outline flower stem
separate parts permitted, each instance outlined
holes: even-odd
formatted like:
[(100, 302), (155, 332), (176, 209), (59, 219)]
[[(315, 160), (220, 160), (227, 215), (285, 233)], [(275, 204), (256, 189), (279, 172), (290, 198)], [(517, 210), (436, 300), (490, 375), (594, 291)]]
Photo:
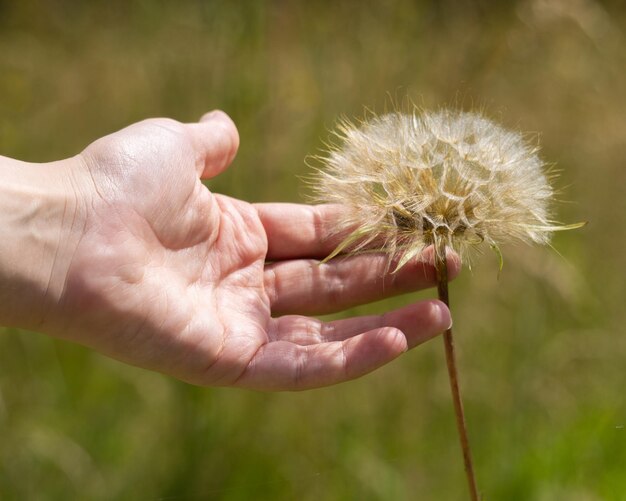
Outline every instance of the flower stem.
[[(463, 455), (466, 474), (470, 493), (470, 497), (472, 501), (479, 501), (479, 499), (473, 467), (470, 447), (464, 413), (459, 386), (453, 337), (451, 327), (444, 332), (444, 342), (447, 366), (458, 431)], [(435, 256), (435, 265), (437, 277), (437, 283), (439, 299), (449, 307), (448, 282), (448, 278), (445, 247), (445, 241), (441, 241), (436, 248)]]

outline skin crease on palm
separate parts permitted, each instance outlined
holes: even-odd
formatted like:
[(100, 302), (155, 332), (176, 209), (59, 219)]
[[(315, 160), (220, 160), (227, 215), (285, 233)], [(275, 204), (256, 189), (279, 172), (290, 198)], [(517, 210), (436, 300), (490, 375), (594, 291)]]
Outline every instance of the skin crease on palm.
[[(251, 204), (209, 191), (200, 180), (214, 178), (231, 164), (240, 143), (236, 127), (227, 115), (218, 111), (203, 116), (199, 123), (184, 124), (168, 119), (147, 119), (94, 142), (75, 158), (49, 164), (29, 164), (1, 157), (2, 176), (17, 179), (9, 184), (17, 204), (39, 194), (46, 201), (15, 218), (14, 238), (27, 233), (32, 256), (4, 249), (14, 273), (0, 272), (3, 282), (14, 280), (13, 294), (0, 290), (0, 299), (8, 298), (0, 312), (0, 323), (28, 328), (80, 343), (128, 363), (168, 374), (194, 384), (232, 386), (268, 390), (298, 390), (334, 384), (364, 375), (446, 329), (451, 321), (448, 309), (439, 300), (424, 301), (381, 315), (354, 318), (325, 323), (309, 316), (339, 311), (355, 305), (435, 285), (431, 249), (396, 273), (386, 275), (386, 256), (371, 254), (338, 258), (319, 264), (335, 247), (342, 235), (329, 236), (326, 222), (341, 216), (341, 207), (288, 204)], [(453, 278), (459, 271), (459, 260), (452, 254), (447, 261)], [(41, 270), (42, 276), (29, 276), (33, 269)], [(24, 260), (38, 263), (25, 270)]]

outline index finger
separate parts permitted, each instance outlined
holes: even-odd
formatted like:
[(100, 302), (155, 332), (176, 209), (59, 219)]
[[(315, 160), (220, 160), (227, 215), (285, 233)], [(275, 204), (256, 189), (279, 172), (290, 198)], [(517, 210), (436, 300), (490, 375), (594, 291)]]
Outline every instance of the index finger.
[(342, 236), (333, 231), (334, 221), (342, 215), (343, 208), (339, 205), (311, 205), (280, 203), (262, 203), (254, 205), (266, 232), (268, 240), (267, 260), (281, 260), (299, 258), (305, 258), (322, 259), (330, 254), (341, 242)]

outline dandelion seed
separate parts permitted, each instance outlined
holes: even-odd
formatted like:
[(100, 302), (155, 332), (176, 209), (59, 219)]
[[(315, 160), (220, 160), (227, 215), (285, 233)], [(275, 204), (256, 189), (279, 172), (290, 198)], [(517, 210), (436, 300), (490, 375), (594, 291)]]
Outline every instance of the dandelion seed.
[[(554, 192), (537, 148), (519, 133), (506, 130), (480, 114), (446, 110), (430, 113), (414, 109), (412, 113), (395, 112), (381, 116), (372, 116), (355, 125), (345, 119), (338, 126), (339, 145), (331, 148), (312, 180), (317, 202), (342, 204), (346, 209), (345, 216), (335, 222), (335, 232), (348, 235), (326, 259), (331, 259), (341, 253), (356, 253), (369, 249), (380, 250), (389, 256), (389, 263), (396, 261), (394, 272), (418, 256), (429, 244), (434, 246), (439, 298), (448, 305), (447, 273), (445, 255), (447, 247), (452, 248), (467, 262), (469, 250), (483, 243), (492, 247), (501, 259), (500, 244), (510, 241), (543, 244), (549, 243), (552, 232), (579, 227), (583, 224), (563, 225), (552, 220), (550, 205)], [(452, 332), (449, 328), (444, 335), (449, 376), (471, 498), (478, 498), (457, 375)]]

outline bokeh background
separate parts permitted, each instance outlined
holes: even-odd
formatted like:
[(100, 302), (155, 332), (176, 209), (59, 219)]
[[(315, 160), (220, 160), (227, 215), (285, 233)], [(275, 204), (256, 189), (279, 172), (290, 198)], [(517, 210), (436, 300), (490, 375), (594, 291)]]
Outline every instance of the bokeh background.
[[(558, 185), (564, 188), (557, 216), (564, 222), (589, 221), (587, 228), (555, 236), (554, 248), (505, 248), (505, 269), (497, 279), (497, 259), (488, 252), (451, 285), (462, 381), (479, 483), (486, 500), (626, 500), (626, 332), (623, 322), (626, 231), (626, 9), (622, 3), (587, 0), (319, 2), (206, 2), (126, 1), (88, 2), (0, 1), (0, 154), (30, 161), (49, 161), (74, 155), (94, 139), (146, 117), (165, 116), (191, 122), (213, 107), (226, 110), (240, 127), (241, 149), (232, 169), (210, 183), (211, 189), (250, 201), (302, 201), (306, 155), (318, 153), (338, 116), (360, 117), (366, 106), (378, 111), (407, 96), (424, 107), (478, 108), (509, 127), (539, 133), (545, 158), (563, 170)], [(238, 390), (197, 388), (107, 359), (81, 347), (16, 329), (0, 329), (0, 499), (309, 500), (458, 500), (467, 495), (440, 339), (434, 340), (371, 375), (343, 385), (308, 392), (268, 394)], [(346, 314), (383, 311), (435, 294), (433, 290), (358, 308)]]

